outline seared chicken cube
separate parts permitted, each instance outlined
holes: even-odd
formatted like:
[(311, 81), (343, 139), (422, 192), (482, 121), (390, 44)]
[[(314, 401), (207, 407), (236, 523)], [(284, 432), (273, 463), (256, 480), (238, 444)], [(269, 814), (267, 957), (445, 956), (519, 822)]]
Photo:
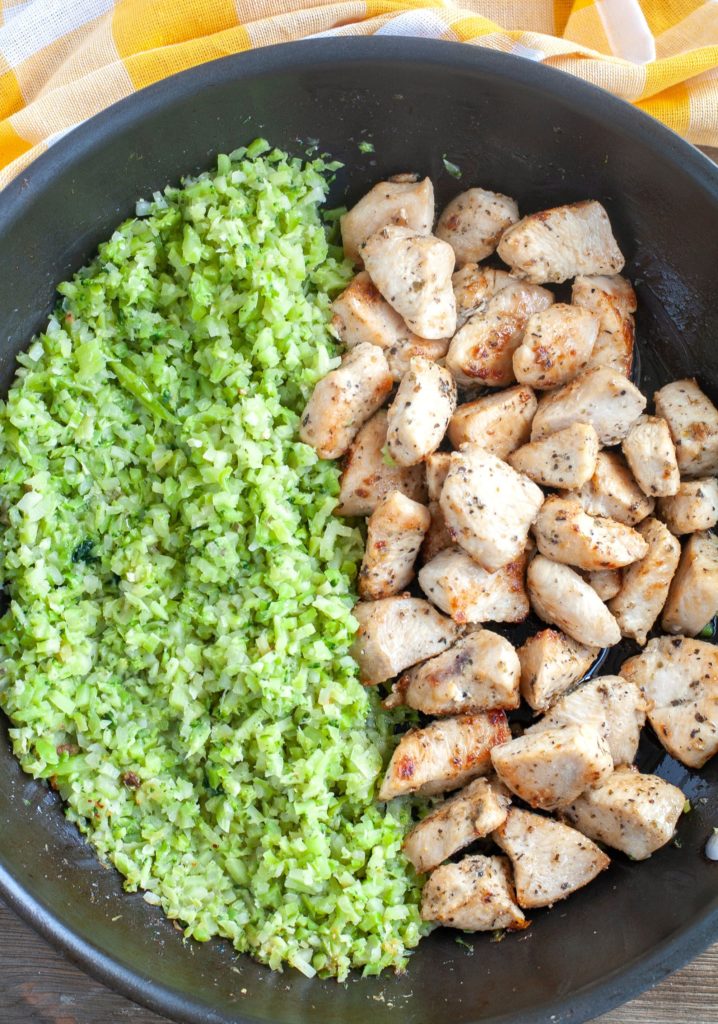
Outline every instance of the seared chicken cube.
[(402, 735), (389, 763), (378, 797), (382, 802), (410, 793), (433, 795), (462, 787), (472, 779), (491, 773), (491, 748), (509, 739), (510, 733), (505, 711), (493, 710), (488, 712), (462, 715), (434, 721), (424, 728), (412, 730)]
[(587, 646), (579, 643), (562, 632), (546, 629), (527, 639), (517, 652), (521, 667), (520, 692), (532, 709), (542, 711), (547, 709), (552, 702), (582, 678), (594, 662), (599, 652), (598, 648)]
[(302, 415), (299, 434), (301, 440), (314, 448), (322, 459), (336, 459), (346, 452), (363, 424), (380, 408), (392, 389), (393, 383), (387, 362), (382, 350), (371, 344), (363, 343), (350, 350), (343, 358), (340, 366), (329, 373), (317, 383)]
[(593, 517), (587, 514), (576, 498), (550, 495), (543, 504), (532, 529), (540, 553), (553, 560), (588, 570), (620, 568), (641, 559), (648, 552), (648, 544), (636, 530), (609, 518)]
[(541, 390), (549, 389), (562, 385), (575, 377), (587, 365), (598, 334), (598, 319), (596, 315), (578, 307), (562, 303), (556, 303), (547, 309), (531, 316), (527, 323), (521, 344), (513, 353), (513, 369), (517, 380)]
[(386, 225), (395, 224), (404, 225), (421, 235), (430, 235), (434, 219), (434, 194), (432, 182), (428, 177), (418, 182), (410, 175), (411, 180), (379, 182), (343, 216), (340, 222), (342, 239), (345, 255), (355, 263), (360, 262), (360, 246), (372, 235)]
[(399, 490), (408, 497), (422, 504), (427, 500), (426, 482), (423, 466), (405, 467), (390, 463), (385, 457), (384, 451), (387, 443), (387, 410), (380, 410), (360, 429), (345, 458), (340, 484), (339, 502), (334, 514), (345, 516), (369, 516), (382, 499), (392, 491)]
[(358, 581), (359, 596), (365, 600), (376, 600), (394, 595), (404, 590), (414, 576), (414, 564), (430, 522), (430, 514), (427, 508), (407, 497), (399, 491), (392, 491), (380, 503), (370, 517), (367, 526), (367, 541)]
[(424, 564), (431, 562), (438, 554), (447, 548), (452, 547), (454, 543), (445, 521), (440, 505), (438, 501), (429, 501), (430, 524), (421, 547), (421, 559)]
[(455, 197), (444, 209), (438, 220), (436, 234), (451, 245), (454, 250), (458, 266), (484, 259), (493, 253), (504, 230), (519, 219), (518, 206), (514, 200), (504, 195), (479, 188), (472, 188)]
[(701, 390), (694, 379), (684, 379), (667, 384), (654, 394), (656, 414), (667, 421), (675, 446), (678, 465), (681, 476), (692, 479), (712, 475), (718, 472), (718, 410)]
[(463, 443), (476, 443), (503, 460), (512, 452), (527, 441), (530, 435), (531, 423), (537, 407), (536, 397), (530, 387), (519, 386), (485, 396), (458, 406), (449, 424), (448, 435), (453, 447), (460, 448)]
[(432, 501), (438, 501), (451, 463), (451, 452), (438, 452), (429, 453), (426, 459), (426, 478), (429, 497)]
[(413, 332), (425, 339), (441, 339), (451, 337), (456, 330), (456, 307), (451, 277), (454, 269), (454, 252), (448, 244), (432, 236), (417, 233), (410, 228), (398, 226), (387, 226), (373, 234), (361, 246), (360, 253), (371, 279), (383, 296), (402, 317)]
[(685, 796), (680, 789), (655, 775), (643, 774), (628, 766), (623, 766), (598, 785), (588, 790), (569, 806), (563, 809), (562, 815), (568, 823), (590, 838), (622, 851), (634, 860), (645, 860), (671, 839), (685, 804)]
[(624, 259), (613, 235), (606, 211), (599, 202), (589, 200), (557, 207), (527, 216), (505, 231), (498, 245), (498, 253), (501, 259), (511, 267), (514, 275), (539, 284), (549, 282), (560, 283), (581, 274), (617, 274), (624, 267)]
[(417, 336), (412, 333), (399, 315), (384, 299), (365, 271), (356, 275), (344, 291), (333, 301), (331, 326), (335, 335), (349, 348), (362, 343), (371, 343), (387, 351), (393, 345), (416, 340)]
[(607, 601), (617, 595), (622, 587), (623, 577), (621, 571), (616, 569), (602, 569), (585, 573), (585, 579), (592, 587), (596, 592), (602, 601)]
[(403, 378), (388, 412), (388, 446), (391, 457), (400, 465), (407, 466), (415, 465), (437, 449), (443, 438), (456, 405), (456, 385), (450, 373), (445, 369), (428, 360), (417, 358), (411, 360), (409, 371)]
[(524, 916), (516, 903), (509, 862), (505, 857), (474, 855), (465, 858), (458, 863), (444, 864), (432, 873), (422, 891), (421, 915), (423, 920), (467, 931), (492, 931), (498, 929), (520, 930), (527, 926)]
[(439, 614), (427, 601), (402, 595), (369, 602), (359, 602), (352, 611), (359, 627), (352, 649), (352, 654), (359, 666), (361, 680), (366, 685), (374, 685), (389, 679), (405, 669), (437, 654), (449, 647), (458, 638), (459, 630), (453, 621)]
[(476, 386), (504, 387), (515, 381), (513, 366), (513, 355), (523, 336), (525, 325), (525, 319), (512, 314), (496, 312), (487, 312), (472, 316), (456, 333), (451, 340), (446, 358), (446, 364), (459, 384), (465, 387)]
[(621, 590), (609, 603), (608, 607), (618, 623), (622, 635), (633, 638), (641, 645), (645, 644), (648, 633), (658, 617), (666, 601), (670, 585), (677, 568), (680, 555), (680, 544), (662, 522), (652, 518), (641, 523), (637, 530), (648, 544), (647, 554), (624, 571)]
[(594, 428), (591, 424), (575, 423), (541, 440), (526, 444), (507, 456), (510, 465), (542, 486), (569, 489), (581, 488), (594, 474), (599, 451), (599, 440)]
[(447, 353), (449, 343), (448, 339), (429, 340), (413, 336), (413, 340), (398, 342), (385, 350), (388, 365), (394, 381), (399, 383), (410, 368), (411, 360), (417, 357), (435, 362), (443, 359)]
[(718, 611), (718, 537), (710, 532), (694, 533), (685, 543), (676, 573), (672, 581), (662, 618), (662, 627), (666, 632), (693, 636), (699, 633)]
[(620, 443), (646, 406), (646, 397), (621, 374), (607, 367), (596, 367), (582, 373), (565, 386), (541, 399), (532, 426), (532, 440), (540, 440), (576, 422), (591, 423), (596, 430), (600, 443), (607, 446)]
[(675, 449), (667, 422), (662, 418), (643, 415), (632, 426), (622, 444), (622, 449), (634, 477), (644, 493), (653, 496), (669, 496), (677, 493), (680, 482), (680, 478)]
[(598, 336), (588, 366), (607, 366), (627, 376), (631, 375), (635, 330), (634, 314), (637, 307), (635, 293), (629, 281), (619, 275), (613, 276), (579, 276), (574, 280), (572, 292), (572, 303), (597, 314), (600, 320)]
[(718, 480), (713, 477), (682, 481), (675, 495), (659, 499), (657, 505), (658, 512), (673, 534), (680, 535), (710, 529), (718, 523)]
[(592, 588), (577, 572), (565, 565), (556, 563), (538, 554), (530, 563), (527, 575), (527, 583), (530, 601), (535, 612), (543, 621), (556, 626), (578, 642), (590, 647), (609, 647), (619, 642), (621, 635), (618, 624), (611, 613)]
[(522, 622), (529, 614), (529, 603), (525, 586), (526, 554), (522, 553), (515, 561), (494, 572), (483, 570), (465, 551), (453, 546), (442, 550), (423, 566), (418, 575), (420, 587), (433, 603), (446, 612), (458, 623), (509, 622)]
[(496, 829), (505, 821), (510, 801), (508, 793), (500, 783), (483, 778), (479, 778), (437, 807), (412, 829), (404, 841), (403, 851), (419, 873), (431, 871), (459, 850)]
[(452, 280), (457, 310), (457, 329), (463, 326), (470, 316), (485, 309), (490, 299), (499, 291), (514, 281), (508, 272), (473, 263), (468, 263), (454, 273)]
[(440, 504), (448, 527), (457, 542), (482, 568), (492, 573), (515, 560), (524, 552), (530, 526), (534, 521), (543, 502), (543, 493), (532, 481), (477, 444), (467, 444), (458, 452), (453, 453), (450, 467), (441, 493)]
[(588, 883), (609, 866), (610, 860), (593, 842), (571, 827), (555, 820), (527, 811), (511, 807), (506, 820), (493, 834), (494, 841), (509, 857), (513, 864), (518, 904), (525, 908), (548, 906), (566, 897)]
[(653, 512), (655, 502), (641, 491), (621, 456), (615, 452), (599, 451), (596, 461), (596, 468), (592, 478), (577, 491), (576, 495), (587, 512), (592, 515), (608, 517), (633, 527)]
[(691, 768), (701, 768), (718, 750), (718, 649), (712, 644), (683, 637), (662, 636), (649, 641), (643, 653), (625, 661), (620, 673), (638, 685), (647, 701), (648, 718), (658, 738), (669, 754)]

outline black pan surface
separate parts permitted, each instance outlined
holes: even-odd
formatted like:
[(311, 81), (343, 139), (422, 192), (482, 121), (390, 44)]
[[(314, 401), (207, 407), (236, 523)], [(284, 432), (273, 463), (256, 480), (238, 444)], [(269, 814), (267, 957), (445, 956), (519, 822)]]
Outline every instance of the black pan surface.
[[(335, 200), (353, 200), (382, 176), (409, 169), (433, 176), (440, 201), (475, 183), (516, 196), (524, 212), (580, 198), (600, 198), (608, 209), (639, 294), (640, 383), (648, 393), (671, 377), (695, 375), (714, 400), (718, 398), (718, 174), (708, 160), (661, 126), (610, 96), (559, 72), (504, 55), (440, 42), (377, 38), (311, 41), (247, 53), (193, 69), (128, 98), (63, 139), (0, 194), (0, 388), (8, 388), (16, 354), (42, 325), (54, 302), (54, 287), (84, 263), (141, 196), (212, 164), (215, 156), (263, 133), (273, 144), (301, 154), (314, 142), (345, 163), (335, 186)], [(629, 998), (685, 962), (718, 936), (718, 867), (702, 857), (702, 848), (718, 819), (718, 764), (693, 774), (666, 756), (650, 735), (644, 738), (638, 762), (684, 788), (694, 805), (680, 825), (678, 840), (641, 865), (616, 855), (610, 870), (563, 905), (535, 914), (530, 930), (494, 944), (484, 935), (457, 945), (455, 932), (439, 931), (421, 945), (404, 976), (338, 983), (306, 979), (292, 971), (279, 975), (233, 954), (227, 943), (185, 943), (175, 928), (138, 896), (123, 895), (118, 874), (103, 867), (63, 816), (56, 795), (23, 775), (10, 753), (5, 722), (0, 730), (0, 892), (18, 912), (89, 971), (138, 1001), (179, 1020), (207, 1024), (257, 1021), (284, 1024), (426, 1024), (529, 1024), (585, 1021)], [(444, 156), (463, 171), (460, 182), (445, 170)], [(363, 139), (374, 143), (373, 155), (357, 149)]]

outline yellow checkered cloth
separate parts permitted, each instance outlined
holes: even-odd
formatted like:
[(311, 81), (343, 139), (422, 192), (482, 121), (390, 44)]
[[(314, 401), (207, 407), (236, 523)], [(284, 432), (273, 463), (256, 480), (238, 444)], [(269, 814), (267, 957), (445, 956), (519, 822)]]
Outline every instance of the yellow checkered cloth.
[(458, 0), (214, 0), (0, 0), (0, 188), (67, 131), (107, 106), (160, 79), (203, 62), (256, 47), (314, 36), (388, 34), (453, 40), (520, 55), (567, 71), (638, 105), (696, 144), (718, 145), (718, 0)]

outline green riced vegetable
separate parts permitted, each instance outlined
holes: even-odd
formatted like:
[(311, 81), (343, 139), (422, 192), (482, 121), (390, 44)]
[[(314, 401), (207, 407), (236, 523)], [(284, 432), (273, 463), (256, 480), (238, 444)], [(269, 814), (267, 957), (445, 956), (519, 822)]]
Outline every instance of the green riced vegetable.
[(333, 165), (295, 160), (259, 141), (218, 161), (217, 171), (156, 194), (101, 247), (95, 261), (59, 289), (63, 300), (45, 331), (20, 358), (17, 378), (0, 410), (0, 447), (2, 584), (10, 602), (0, 622), (0, 703), (11, 719), (14, 748), (26, 772), (51, 780), (66, 801), (68, 814), (126, 879), (200, 941), (222, 934), (266, 964), (344, 977), (352, 966), (374, 974), (391, 965), (401, 968), (424, 930), (417, 910), (421, 887), (399, 849), (410, 817), (400, 800), (388, 810), (374, 803), (377, 780), (392, 745), (390, 720), (359, 681), (349, 650), (356, 627), (351, 611), (362, 540), (357, 530), (332, 515), (338, 490), (338, 470), (297, 440), (298, 416), (313, 386), (338, 359), (327, 326), (331, 298), (351, 274), (329, 242), (319, 211)]

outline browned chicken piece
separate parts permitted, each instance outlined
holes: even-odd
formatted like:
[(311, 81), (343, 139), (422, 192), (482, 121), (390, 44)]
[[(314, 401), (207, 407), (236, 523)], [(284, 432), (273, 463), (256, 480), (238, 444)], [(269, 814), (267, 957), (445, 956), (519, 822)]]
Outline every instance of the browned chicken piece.
[(421, 547), (421, 559), (423, 564), (430, 563), (441, 551), (453, 546), (454, 542), (450, 534), (438, 501), (429, 501), (430, 524)]
[(376, 600), (392, 596), (403, 591), (413, 578), (415, 561), (430, 522), (430, 514), (427, 508), (407, 497), (399, 491), (392, 491), (377, 506), (368, 521), (366, 546), (358, 581), (359, 596), (365, 600)]
[(415, 340), (395, 344), (385, 350), (388, 365), (394, 381), (399, 383), (409, 369), (412, 358), (420, 358), (436, 362), (444, 358), (448, 350), (449, 340), (445, 339), (431, 340), (419, 338), (415, 335)]
[(657, 511), (673, 534), (680, 535), (710, 529), (718, 523), (718, 480), (713, 477), (682, 481), (676, 494), (672, 496), (658, 499)]
[(588, 366), (607, 366), (629, 377), (632, 369), (635, 326), (633, 314), (637, 307), (635, 293), (629, 281), (620, 276), (579, 276), (574, 280), (572, 292), (572, 303), (595, 313), (600, 317), (599, 333)]
[(510, 801), (508, 793), (500, 783), (483, 778), (479, 778), (437, 807), (412, 829), (404, 841), (403, 851), (418, 872), (423, 873), (431, 871), (455, 853), (476, 840), (489, 834), (505, 821)]
[(598, 656), (599, 649), (581, 644), (559, 631), (546, 629), (527, 639), (517, 652), (521, 667), (520, 692), (532, 709), (545, 712), (549, 705), (583, 677)]
[(429, 454), (425, 460), (426, 466), (426, 478), (429, 497), (432, 501), (438, 501), (451, 463), (451, 453), (438, 451)]
[(543, 492), (529, 479), (477, 444), (467, 444), (458, 452), (453, 453), (450, 467), (441, 493), (440, 504), (448, 527), (458, 544), (484, 569), (492, 573), (515, 560), (524, 552), (530, 528), (544, 500)]
[(662, 627), (667, 633), (682, 634), (693, 636), (699, 633), (718, 611), (718, 537), (710, 532), (694, 533), (684, 545), (677, 571), (672, 581), (662, 618)]
[(385, 354), (394, 346), (401, 348), (410, 343), (430, 344), (412, 333), (401, 317), (386, 301), (374, 285), (366, 272), (362, 271), (354, 278), (343, 292), (333, 301), (331, 326), (335, 335), (349, 348), (362, 343), (371, 343), (385, 350)]
[(632, 426), (622, 444), (623, 453), (636, 481), (645, 493), (652, 496), (668, 496), (677, 494), (680, 483), (680, 477), (676, 456), (676, 451), (667, 422), (663, 419), (658, 417), (643, 415)]
[(384, 452), (387, 442), (387, 411), (382, 409), (369, 419), (359, 431), (345, 458), (340, 484), (339, 502), (334, 514), (345, 516), (369, 516), (382, 499), (393, 490), (399, 490), (408, 497), (420, 503), (425, 503), (428, 498), (423, 464), (412, 467), (402, 467), (385, 458)]
[(429, 177), (417, 182), (410, 176), (412, 180), (378, 183), (341, 218), (340, 225), (345, 255), (355, 263), (360, 263), (360, 247), (370, 236), (385, 226), (391, 224), (403, 225), (413, 229), (417, 234), (430, 235), (434, 219), (434, 196), (433, 185)]
[(454, 267), (454, 252), (448, 244), (432, 236), (417, 233), (410, 228), (390, 225), (381, 229), (367, 239), (360, 248), (360, 253), (371, 279), (382, 295), (401, 316), (411, 330), (424, 339), (442, 339), (451, 337), (456, 329), (456, 308), (452, 282)]
[(429, 715), (439, 716), (501, 708), (516, 709), (520, 703), (519, 690), (520, 666), (516, 651), (510, 642), (496, 633), (484, 629), (475, 631), (460, 639), (447, 651), (412, 669), (398, 680), (388, 701), (390, 707), (404, 704)]
[(598, 728), (607, 743), (614, 764), (631, 764), (635, 757), (646, 716), (646, 703), (641, 691), (632, 681), (619, 676), (599, 676), (586, 681), (569, 692), (561, 695), (542, 718), (528, 729), (527, 734), (563, 726), (588, 725)]
[(691, 768), (700, 768), (718, 752), (718, 648), (709, 643), (682, 637), (663, 636), (649, 641), (643, 653), (625, 661), (620, 673), (638, 685), (648, 703), (647, 715), (656, 735), (669, 754)]
[(527, 441), (530, 435), (532, 419), (537, 407), (536, 397), (530, 387), (518, 386), (479, 398), (458, 406), (449, 424), (448, 435), (453, 447), (458, 448), (465, 443), (476, 443), (503, 460), (512, 452)]
[(483, 311), (491, 298), (499, 291), (514, 281), (508, 272), (473, 263), (468, 263), (454, 273), (452, 281), (457, 309), (457, 329), (463, 326), (466, 321), (477, 312)]
[(504, 230), (519, 219), (518, 206), (514, 200), (504, 195), (479, 188), (472, 188), (455, 197), (444, 209), (438, 220), (436, 234), (451, 245), (456, 255), (457, 266), (482, 260), (493, 253)]
[(671, 583), (678, 565), (680, 554), (680, 544), (663, 523), (652, 518), (641, 523), (637, 530), (648, 544), (647, 555), (624, 571), (621, 590), (609, 603), (608, 607), (618, 623), (622, 635), (635, 639), (641, 645), (645, 644), (648, 633), (658, 617), (666, 601)]
[(604, 603), (617, 595), (621, 588), (623, 579), (621, 571), (616, 569), (602, 569), (585, 573), (585, 579), (592, 587)]
[(509, 857), (513, 865), (518, 903), (525, 908), (549, 906), (565, 898), (591, 881), (610, 865), (610, 859), (592, 841), (570, 826), (535, 813), (511, 807), (506, 820), (493, 834), (494, 841)]
[(455, 863), (444, 864), (432, 873), (422, 891), (421, 915), (423, 920), (466, 931), (492, 931), (498, 929), (519, 930), (528, 926), (524, 916), (516, 904), (510, 866), (506, 857), (474, 855)]
[(527, 575), (527, 583), (530, 602), (535, 612), (543, 621), (556, 626), (578, 642), (590, 647), (609, 647), (619, 642), (621, 635), (618, 624), (611, 613), (592, 588), (577, 572), (565, 565), (556, 563), (538, 554), (530, 563)]
[(588, 787), (599, 782), (612, 772), (613, 763), (608, 745), (599, 727), (594, 724), (560, 726), (538, 730), (528, 730), (521, 736), (493, 748), (491, 754), (494, 769), (502, 782), (513, 792), (532, 807), (551, 811), (570, 803)]
[(646, 407), (646, 397), (621, 374), (607, 367), (597, 367), (585, 371), (563, 387), (541, 398), (532, 426), (532, 440), (540, 440), (576, 422), (589, 423), (594, 426), (601, 444), (608, 446), (616, 444), (623, 440), (632, 425)]
[(488, 712), (461, 715), (434, 721), (424, 728), (412, 730), (402, 735), (390, 761), (378, 796), (379, 800), (386, 801), (405, 794), (433, 795), (460, 788), (473, 779), (491, 773), (491, 747), (504, 742), (511, 736), (504, 710), (493, 710)]
[(614, 569), (629, 565), (645, 556), (648, 550), (648, 544), (636, 530), (609, 518), (589, 516), (576, 498), (550, 495), (546, 499), (532, 528), (539, 552), (554, 561), (572, 565), (585, 570)]
[(527, 323), (521, 344), (513, 353), (513, 369), (517, 380), (541, 390), (547, 390), (564, 384), (575, 377), (588, 364), (598, 333), (598, 317), (590, 311), (562, 303), (555, 303), (547, 309), (531, 316)]
[(675, 446), (678, 465), (682, 477), (694, 479), (718, 473), (718, 410), (701, 390), (694, 379), (684, 379), (667, 384), (654, 394), (656, 415), (664, 418), (668, 423)]
[(457, 398), (456, 385), (449, 371), (428, 360), (416, 358), (411, 360), (409, 370), (402, 379), (394, 399), (388, 410), (388, 447), (390, 455), (400, 465), (407, 466), (416, 465), (437, 449), (443, 438), (455, 408)]
[(648, 497), (641, 491), (622, 457), (617, 452), (599, 451), (596, 461), (596, 468), (592, 477), (575, 493), (584, 508), (591, 515), (608, 517), (634, 527), (652, 513), (655, 503), (654, 499)]
[(504, 232), (498, 246), (498, 256), (510, 266), (514, 275), (539, 284), (549, 282), (560, 283), (581, 274), (617, 274), (624, 267), (624, 259), (613, 235), (609, 219), (603, 206), (597, 201), (587, 200), (566, 205), (528, 215)]
[(563, 809), (562, 816), (569, 824), (591, 839), (622, 851), (634, 860), (645, 860), (671, 839), (685, 804), (685, 795), (679, 788), (654, 775), (641, 773), (629, 766), (622, 766), (599, 785), (588, 790), (569, 806)]
[(594, 428), (591, 424), (575, 423), (541, 440), (529, 443), (509, 454), (507, 460), (512, 467), (543, 486), (570, 490), (582, 487), (594, 474), (599, 451), (599, 440)]
[(458, 623), (507, 622), (522, 622), (529, 614), (529, 603), (525, 588), (526, 554), (522, 553), (515, 561), (494, 572), (483, 570), (465, 551), (453, 546), (442, 550), (420, 570), (418, 575), (421, 588), (434, 604), (449, 614)]
[(358, 602), (352, 613), (360, 625), (352, 648), (352, 655), (359, 665), (361, 681), (366, 685), (373, 685), (386, 681), (409, 667), (440, 653), (451, 645), (459, 636), (459, 629), (452, 620), (442, 616), (425, 600), (402, 595), (369, 602)]

